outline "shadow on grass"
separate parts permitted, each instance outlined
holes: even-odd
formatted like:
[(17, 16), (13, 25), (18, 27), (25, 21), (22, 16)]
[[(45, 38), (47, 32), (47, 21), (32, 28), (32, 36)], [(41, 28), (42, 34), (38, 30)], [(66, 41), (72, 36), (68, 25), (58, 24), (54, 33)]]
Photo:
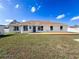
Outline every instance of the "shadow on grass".
[(0, 38), (9, 37), (9, 36), (13, 36), (15, 34), (7, 34), (5, 35), (0, 35)]

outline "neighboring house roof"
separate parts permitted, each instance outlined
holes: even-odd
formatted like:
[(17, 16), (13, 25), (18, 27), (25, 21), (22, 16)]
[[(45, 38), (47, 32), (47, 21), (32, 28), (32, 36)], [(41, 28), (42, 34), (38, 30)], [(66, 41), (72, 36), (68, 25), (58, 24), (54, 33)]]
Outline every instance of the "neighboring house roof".
[(69, 28), (76, 28), (74, 26), (70, 26)]
[(9, 24), (13, 24), (20, 23), (18, 21), (14, 20)]
[(68, 28), (79, 28), (79, 27), (71, 26)]
[(0, 27), (5, 27), (5, 25), (0, 25)]
[(0, 25), (1, 26), (6, 26), (4, 25)]
[(54, 22), (44, 21), (26, 21), (28, 22), (23, 22), (14, 24), (10, 24), (13, 26), (17, 26), (28, 25), (46, 25), (50, 26), (55, 25), (56, 26), (63, 25), (68, 26), (66, 24)]

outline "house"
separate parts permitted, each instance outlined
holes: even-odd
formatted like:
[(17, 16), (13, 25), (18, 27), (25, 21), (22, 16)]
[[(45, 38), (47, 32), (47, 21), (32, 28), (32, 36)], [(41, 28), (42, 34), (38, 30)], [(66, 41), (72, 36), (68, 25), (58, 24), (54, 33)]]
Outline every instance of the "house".
[(4, 32), (5, 33), (9, 33), (9, 29), (8, 25), (5, 25)]
[(9, 31), (12, 32), (18, 32), (23, 33), (36, 32), (66, 32), (68, 27), (68, 25), (61, 23), (52, 22), (46, 21), (28, 21), (26, 22), (17, 23), (11, 24), (9, 26)]
[(4, 31), (5, 33), (9, 33), (10, 31), (9, 32), (9, 27), (10, 24), (14, 24), (19, 23), (18, 21), (14, 20), (10, 23), (9, 24), (9, 25), (5, 25)]
[(0, 25), (0, 35), (3, 35), (4, 33), (4, 28), (5, 26), (4, 25)]
[(79, 26), (72, 26), (68, 27), (68, 32), (78, 32), (79, 34)]
[(13, 24), (20, 23), (18, 21), (14, 20), (9, 24)]

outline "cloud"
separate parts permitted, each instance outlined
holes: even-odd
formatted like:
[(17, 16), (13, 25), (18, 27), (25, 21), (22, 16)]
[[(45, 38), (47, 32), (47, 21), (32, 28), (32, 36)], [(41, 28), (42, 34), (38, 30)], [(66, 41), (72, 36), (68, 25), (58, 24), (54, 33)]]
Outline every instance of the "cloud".
[(76, 16), (70, 19), (72, 20), (70, 21), (79, 20), (79, 16)]
[(57, 19), (61, 19), (65, 17), (65, 14), (60, 14), (62, 15), (59, 15), (55, 18)]
[(36, 7), (33, 6), (31, 9), (32, 14), (33, 13), (36, 12)]
[(17, 4), (16, 3), (15, 8), (19, 8), (20, 6), (21, 5)]
[(6, 19), (4, 20), (0, 20), (0, 25), (8, 25), (9, 23), (13, 21), (13, 19)]
[(4, 8), (4, 6), (0, 5), (0, 8)]
[(38, 10), (42, 7), (39, 5), (37, 9)]
[(26, 20), (22, 20), (22, 22), (26, 22)]
[(5, 22), (6, 25), (13, 21), (13, 19), (6, 19)]
[(8, 22), (12, 22), (14, 20), (10, 19), (7, 19), (4, 21)]

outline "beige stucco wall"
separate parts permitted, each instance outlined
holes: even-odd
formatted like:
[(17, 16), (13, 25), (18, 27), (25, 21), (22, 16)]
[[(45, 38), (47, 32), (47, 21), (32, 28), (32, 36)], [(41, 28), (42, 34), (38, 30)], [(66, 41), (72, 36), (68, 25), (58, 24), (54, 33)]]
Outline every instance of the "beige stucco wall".
[[(19, 29), (21, 30), (17, 31), (13, 31), (13, 26), (10, 26), (9, 29), (10, 32), (17, 32), (26, 33), (33, 32), (33, 26), (36, 26), (36, 32), (60, 32), (58, 31), (65, 32), (66, 32), (68, 27), (69, 26), (61, 25), (53, 25), (53, 30), (52, 31), (50, 30), (50, 26), (48, 25), (32, 25), (30, 30), (28, 26), (28, 31), (23, 31), (23, 26), (19, 26)], [(38, 31), (38, 26), (44, 26), (43, 29), (43, 31)], [(60, 26), (63, 26), (63, 30), (60, 30)]]
[(57, 32), (61, 31), (64, 32), (62, 31), (67, 31), (67, 26), (62, 25), (63, 26), (63, 30), (60, 30), (60, 27), (61, 25), (58, 26), (54, 25), (53, 28), (53, 30), (50, 30), (50, 26), (45, 27), (46, 30), (50, 32), (54, 32), (59, 31)]
[(19, 28), (20, 30), (18, 31), (14, 31), (14, 26), (9, 26), (9, 32), (21, 32), (20, 29), (21, 31), (20, 25)]

